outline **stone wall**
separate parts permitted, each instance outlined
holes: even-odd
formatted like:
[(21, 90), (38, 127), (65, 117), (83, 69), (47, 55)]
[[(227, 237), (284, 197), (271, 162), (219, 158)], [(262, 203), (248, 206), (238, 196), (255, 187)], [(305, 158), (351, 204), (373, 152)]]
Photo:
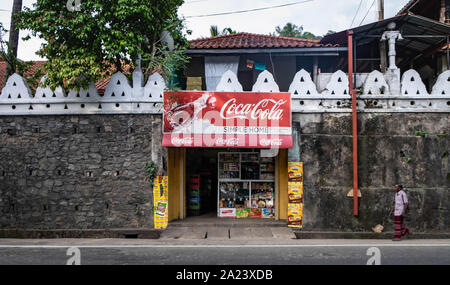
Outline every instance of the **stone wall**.
[[(42, 229), (152, 227), (152, 194), (143, 165), (152, 159), (163, 168), (167, 157), (161, 145), (161, 137), (153, 134), (161, 133), (161, 115), (72, 115), (68, 116), (6, 116), (0, 117), (0, 228), (38, 228)], [(299, 125), (300, 160), (304, 162), (305, 175), (304, 230), (322, 230), (365, 231), (380, 223), (391, 231), (394, 223), (387, 216), (393, 201), (393, 183), (402, 183), (407, 189), (411, 207), (408, 223), (414, 231), (449, 231), (448, 201), (450, 190), (449, 158), (450, 144), (450, 113), (427, 113), (359, 114), (359, 183), (362, 194), (358, 218), (353, 217), (353, 199), (345, 195), (352, 189), (352, 127), (350, 114), (323, 113), (319, 114), (294, 114), (294, 125)]]
[[(67, 95), (60, 88), (54, 91), (41, 87), (32, 95), (23, 78), (16, 74), (10, 77), (0, 96), (0, 228), (83, 228), (152, 227), (152, 193), (144, 169), (144, 164), (152, 159), (164, 171), (167, 159), (166, 151), (161, 146), (161, 117), (165, 84), (161, 76), (157, 74), (152, 75), (144, 86), (143, 72), (136, 70), (131, 83), (121, 72), (112, 76), (104, 94), (100, 95), (92, 84), (89, 90), (69, 91)], [(353, 199), (346, 196), (352, 187), (352, 143), (351, 98), (347, 75), (341, 71), (331, 74), (324, 90), (319, 90), (307, 72), (301, 70), (296, 75), (290, 87), (294, 125), (299, 125), (300, 160), (305, 162), (305, 198), (304, 227), (310, 230), (369, 230), (379, 222), (392, 231), (392, 221), (387, 216), (392, 203), (394, 182), (406, 185), (411, 204), (410, 224), (415, 231), (448, 231), (449, 223), (448, 215), (450, 130), (450, 70), (441, 74), (430, 93), (425, 89), (418, 73), (413, 70), (407, 71), (393, 83), (389, 76), (375, 71), (367, 75), (357, 100), (359, 124), (359, 183), (362, 194), (359, 218), (353, 218)], [(253, 87), (254, 92), (278, 92), (279, 88), (273, 76), (265, 70), (259, 76)], [(223, 75), (217, 91), (236, 92), (243, 90), (235, 74), (228, 72)]]
[(161, 133), (161, 115), (71, 115), (67, 116), (0, 116), (0, 224), (0, 228), (29, 228), (54, 229), (77, 228), (81, 229), (133, 227), (153, 227), (152, 205), (154, 201), (144, 167), (145, 163), (154, 157), (160, 157), (159, 166), (165, 155), (160, 146), (161, 142), (160, 135), (153, 139), (153, 134)]
[(359, 200), (359, 218), (353, 217), (353, 197), (347, 197), (347, 193), (352, 189), (353, 178), (352, 155), (352, 114), (294, 114), (294, 121), (300, 122), (299, 139), (301, 158), (304, 163), (304, 229), (309, 230), (318, 230), (337, 229), (345, 231), (366, 231), (378, 224), (384, 225), (387, 230), (393, 230), (393, 220), (389, 219), (388, 214), (393, 202), (394, 191), (392, 185), (396, 183), (404, 184), (410, 201), (410, 210), (407, 221), (414, 231), (449, 231), (449, 213), (448, 206), (450, 190), (450, 170), (449, 163), (450, 141), (450, 113), (411, 113), (373, 114), (367, 113), (358, 115), (359, 185), (363, 196)]

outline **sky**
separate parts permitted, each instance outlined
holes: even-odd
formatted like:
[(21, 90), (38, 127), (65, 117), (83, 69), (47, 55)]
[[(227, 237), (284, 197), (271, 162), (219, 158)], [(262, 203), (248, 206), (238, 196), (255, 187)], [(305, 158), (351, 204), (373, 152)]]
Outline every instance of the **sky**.
[[(303, 29), (316, 35), (325, 35), (329, 30), (340, 31), (356, 26), (373, 22), (378, 19), (378, 5), (376, 0), (303, 0), (305, 2), (294, 5), (251, 12), (208, 17), (195, 17), (197, 16), (231, 12), (263, 8), (292, 3), (302, 1), (299, 0), (186, 0), (179, 10), (179, 16), (184, 17), (187, 29), (192, 30), (192, 35), (187, 39), (195, 39), (209, 36), (209, 29), (211, 25), (216, 25), (221, 29), (228, 27), (239, 32), (246, 32), (260, 34), (274, 33), (276, 25), (282, 27), (289, 22), (303, 27)], [(19, 43), (18, 57), (23, 60), (41, 60), (35, 53), (40, 47), (42, 41), (36, 37), (28, 41)], [(0, 0), (0, 21), (9, 30), (11, 12), (13, 0)], [(410, 0), (385, 0), (385, 18), (394, 16)], [(37, 0), (23, 0), (23, 5), (30, 8)], [(26, 36), (27, 32), (21, 30), (20, 37)], [(7, 35), (4, 35), (3, 39), (7, 39)], [(58, 2), (67, 0), (54, 0)]]

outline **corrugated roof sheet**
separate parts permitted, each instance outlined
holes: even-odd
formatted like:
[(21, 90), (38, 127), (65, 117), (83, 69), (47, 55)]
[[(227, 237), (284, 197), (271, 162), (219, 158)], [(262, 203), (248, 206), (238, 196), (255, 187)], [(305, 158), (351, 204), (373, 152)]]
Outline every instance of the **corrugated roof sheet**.
[[(405, 40), (395, 42), (399, 49), (409, 49), (417, 52), (421, 52), (432, 47), (436, 47), (441, 48), (440, 44), (445, 40), (445, 37), (439, 37), (450, 34), (450, 25), (438, 22), (421, 16), (405, 14), (402, 14), (395, 17), (357, 27), (352, 29), (354, 33), (354, 38), (358, 38), (356, 44), (361, 45), (376, 41), (379, 42), (381, 36), (387, 29), (388, 24), (394, 22), (400, 29)], [(342, 46), (347, 46), (347, 30), (345, 30), (340, 32), (330, 35), (324, 37), (321, 42), (323, 44), (338, 44)], [(409, 36), (420, 36), (423, 35), (423, 38), (406, 38)], [(368, 37), (366, 36), (376, 36), (374, 37)]]
[[(398, 15), (405, 13), (417, 2), (421, 0), (412, 0), (408, 2), (397, 14)], [(427, 1), (431, 1), (433, 0), (429, 0)]]

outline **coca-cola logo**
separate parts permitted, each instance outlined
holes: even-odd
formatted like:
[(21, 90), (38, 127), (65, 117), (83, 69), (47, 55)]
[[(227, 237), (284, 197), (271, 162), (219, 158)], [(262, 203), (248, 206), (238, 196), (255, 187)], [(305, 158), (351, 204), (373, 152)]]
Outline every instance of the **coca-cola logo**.
[(248, 104), (236, 103), (236, 97), (227, 101), (223, 106), (220, 112), (220, 116), (224, 119), (233, 119), (237, 118), (244, 119), (251, 119), (256, 120), (260, 119), (267, 120), (280, 120), (283, 116), (283, 110), (279, 108), (288, 101), (284, 100), (264, 99), (259, 102), (255, 104)]
[(178, 137), (172, 137), (171, 139), (171, 143), (174, 145), (191, 145), (193, 142), (193, 138), (191, 137), (180, 138)]
[(260, 142), (261, 146), (281, 146), (282, 144), (282, 140), (280, 139), (260, 139)]
[(239, 139), (237, 138), (232, 138), (226, 139), (220, 138), (216, 140), (216, 144), (219, 145), (224, 145), (228, 146), (237, 145), (239, 144)]

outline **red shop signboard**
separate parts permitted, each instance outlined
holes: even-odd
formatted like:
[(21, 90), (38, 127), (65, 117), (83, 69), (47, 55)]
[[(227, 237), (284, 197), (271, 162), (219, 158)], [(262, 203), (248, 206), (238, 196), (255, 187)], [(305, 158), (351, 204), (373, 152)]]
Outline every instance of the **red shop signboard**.
[(291, 97), (290, 93), (264, 93), (242, 92), (164, 92), (163, 130), (163, 146), (172, 147), (216, 147), (233, 148), (291, 148), (293, 143), (292, 138)]

